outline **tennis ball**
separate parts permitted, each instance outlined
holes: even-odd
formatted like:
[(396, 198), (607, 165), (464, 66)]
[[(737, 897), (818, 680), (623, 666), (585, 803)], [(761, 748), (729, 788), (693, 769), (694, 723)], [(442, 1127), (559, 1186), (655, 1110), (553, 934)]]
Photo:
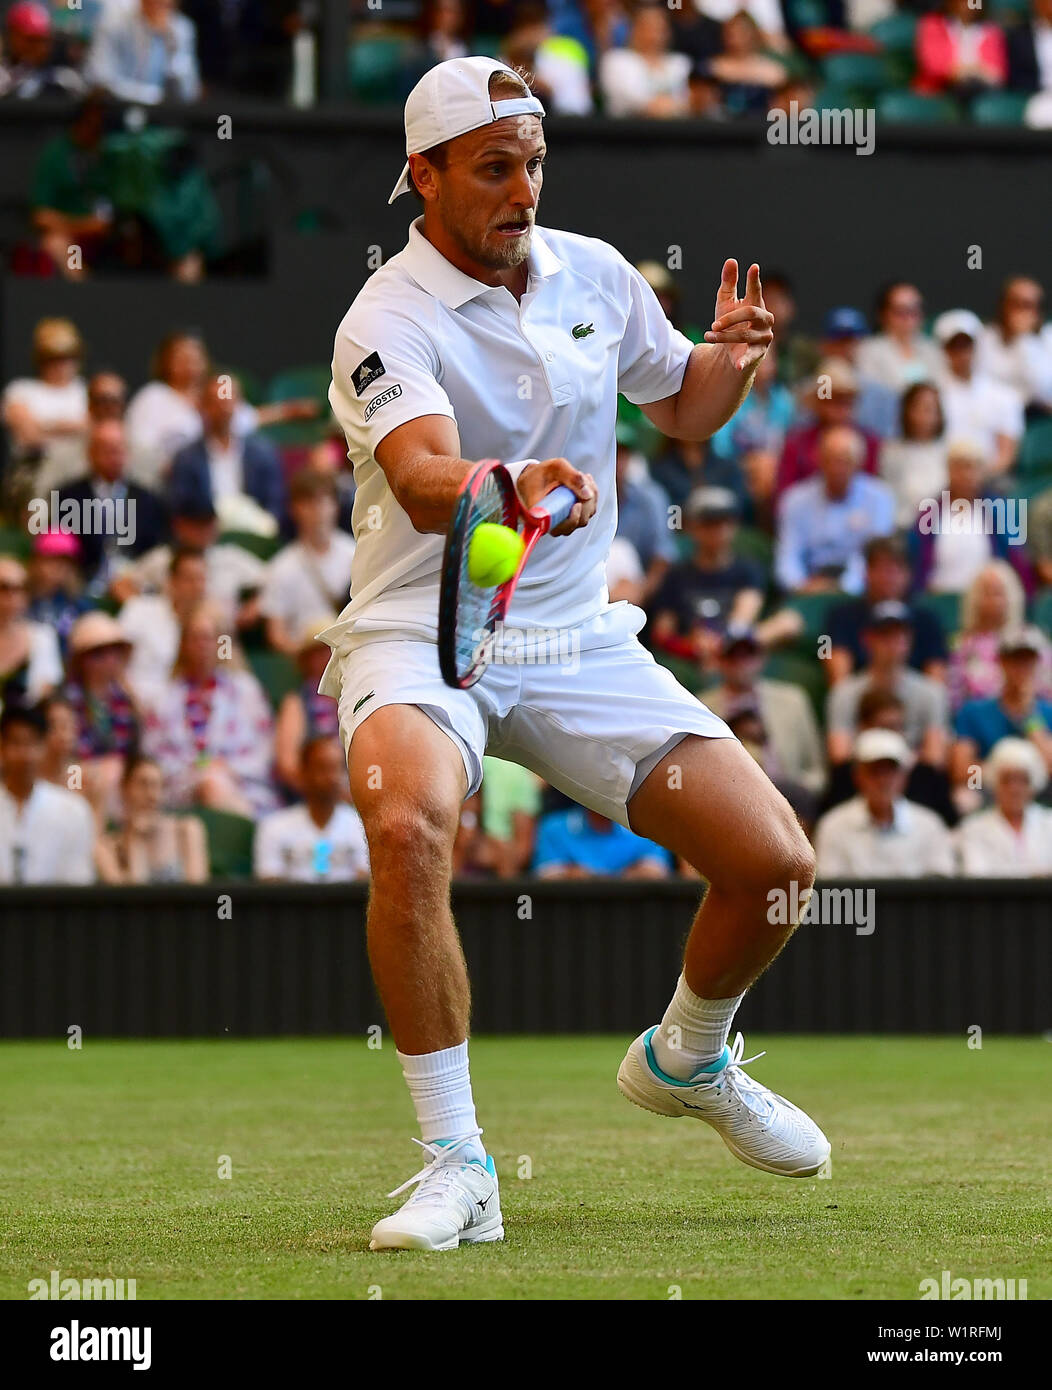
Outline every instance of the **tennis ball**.
[(468, 558), (468, 575), (473, 583), (484, 588), (497, 587), (509, 580), (515, 573), (524, 548), (524, 539), (515, 529), (492, 523), (481, 523), (476, 528), (470, 542)]

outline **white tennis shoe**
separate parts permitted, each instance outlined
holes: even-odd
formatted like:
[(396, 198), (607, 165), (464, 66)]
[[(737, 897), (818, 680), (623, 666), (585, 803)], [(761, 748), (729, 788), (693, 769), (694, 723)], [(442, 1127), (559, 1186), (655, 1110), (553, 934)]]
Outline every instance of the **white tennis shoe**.
[(646, 1031), (632, 1043), (618, 1073), (618, 1087), (624, 1096), (638, 1106), (661, 1116), (699, 1118), (713, 1127), (738, 1159), (763, 1171), (779, 1175), (803, 1177), (816, 1175), (830, 1156), (830, 1143), (814, 1121), (797, 1107), (747, 1074), (743, 1068), (761, 1056), (743, 1059), (744, 1039), (739, 1032), (732, 1047), (725, 1047), (721, 1065), (696, 1073), (689, 1082), (679, 1082), (659, 1070), (650, 1045), (656, 1026)]
[(446, 1145), (415, 1140), (430, 1156), (430, 1160), (419, 1172), (388, 1194), (392, 1198), (415, 1184), (416, 1190), (396, 1213), (377, 1222), (372, 1231), (369, 1249), (376, 1251), (392, 1249), (441, 1250), (456, 1249), (460, 1244), (499, 1241), (504, 1237), (496, 1171), (492, 1157), (487, 1156), (485, 1163), (465, 1159), (460, 1150), (477, 1136), (471, 1135)]

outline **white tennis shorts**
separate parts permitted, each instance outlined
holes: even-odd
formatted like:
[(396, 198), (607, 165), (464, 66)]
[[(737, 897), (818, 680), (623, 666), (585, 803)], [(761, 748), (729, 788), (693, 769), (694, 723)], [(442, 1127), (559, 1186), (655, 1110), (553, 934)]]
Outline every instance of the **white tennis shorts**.
[(345, 752), (359, 726), (376, 710), (390, 704), (416, 705), (446, 733), (462, 754), (470, 796), (481, 785), (484, 753), (522, 764), (579, 803), (628, 827), (628, 801), (646, 776), (686, 734), (733, 739), (732, 730), (651, 657), (634, 635), (644, 616), (628, 605), (617, 605), (589, 625), (564, 631), (555, 638), (511, 644), (506, 634), (504, 660), (491, 664), (477, 683), (467, 691), (449, 688), (440, 676), (436, 643), (426, 640), (371, 634), (333, 663), (339, 679), (339, 723)]

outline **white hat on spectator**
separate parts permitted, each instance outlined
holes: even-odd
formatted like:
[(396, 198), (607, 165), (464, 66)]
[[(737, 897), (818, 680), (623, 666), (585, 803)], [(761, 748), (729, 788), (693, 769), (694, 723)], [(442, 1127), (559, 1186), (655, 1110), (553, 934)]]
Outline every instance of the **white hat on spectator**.
[(977, 342), (981, 339), (983, 332), (982, 322), (976, 314), (966, 309), (959, 309), (945, 312), (937, 317), (933, 325), (933, 334), (937, 341), (944, 346), (957, 336), (965, 336)]
[[(505, 72), (525, 86), (523, 79), (504, 63), (486, 56), (470, 56), (444, 61), (431, 68), (414, 87), (405, 104), (406, 154), (422, 153), (440, 144), (509, 116), (528, 114), (545, 115), (543, 104), (533, 95), (492, 101), (489, 95), (489, 81), (494, 72)], [(410, 190), (408, 158), (388, 203)]]
[(869, 729), (859, 734), (854, 745), (854, 761), (858, 763), (870, 763), (880, 761), (892, 761), (904, 768), (911, 766), (912, 758), (909, 747), (902, 735), (893, 730), (881, 729)]
[(983, 769), (985, 785), (992, 788), (1003, 770), (1025, 771), (1029, 778), (1032, 794), (1036, 796), (1042, 792), (1048, 781), (1048, 774), (1043, 758), (1035, 745), (1026, 739), (1005, 737), (994, 746), (987, 759)]
[(1035, 624), (1021, 624), (1020, 625), (1007, 627), (1001, 634), (998, 644), (998, 654), (1003, 655), (1022, 652), (1031, 653), (1039, 657), (1044, 655), (1048, 647), (1047, 641), (1042, 632)]

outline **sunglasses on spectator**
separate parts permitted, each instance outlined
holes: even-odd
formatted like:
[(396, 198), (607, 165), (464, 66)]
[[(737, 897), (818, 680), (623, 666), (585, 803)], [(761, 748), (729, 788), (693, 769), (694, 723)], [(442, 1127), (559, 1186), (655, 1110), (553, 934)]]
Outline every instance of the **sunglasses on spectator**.
[(1008, 297), (1007, 303), (1009, 307), (1022, 309), (1039, 310), (1043, 307), (1043, 299), (1039, 296), (1021, 296), (1013, 295)]
[(27, 590), (27, 583), (23, 581), (0, 580), (0, 592), (5, 593), (12, 593), (23, 592)]
[(919, 302), (897, 303), (892, 303), (889, 307), (891, 313), (902, 315), (920, 315), (922, 311), (922, 304)]

